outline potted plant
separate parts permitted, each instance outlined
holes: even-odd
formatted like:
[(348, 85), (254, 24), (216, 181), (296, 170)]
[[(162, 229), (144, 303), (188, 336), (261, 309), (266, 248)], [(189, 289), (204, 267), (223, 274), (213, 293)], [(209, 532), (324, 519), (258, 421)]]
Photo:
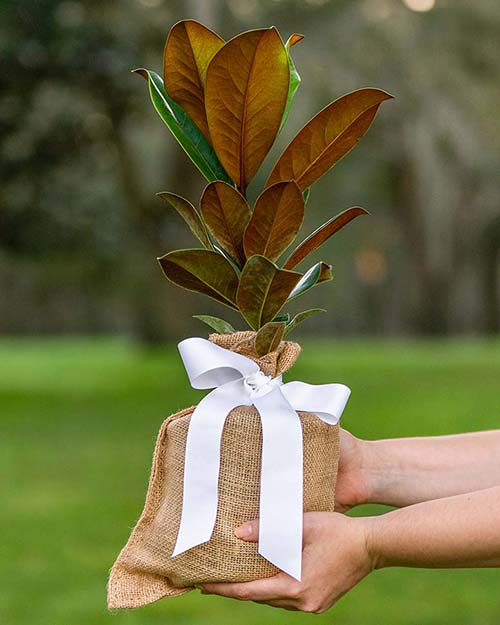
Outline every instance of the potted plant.
[[(254, 360), (269, 379), (277, 379), (297, 358), (300, 347), (283, 339), (300, 323), (323, 309), (307, 309), (292, 316), (285, 310), (288, 303), (318, 285), (332, 279), (331, 266), (323, 260), (302, 271), (297, 268), (309, 255), (356, 217), (367, 213), (363, 208), (352, 207), (326, 221), (293, 248), (302, 224), (311, 186), (353, 148), (369, 128), (381, 103), (392, 97), (380, 89), (364, 88), (348, 94), (327, 105), (304, 126), (280, 156), (253, 206), (248, 203), (247, 188), (284, 125), (300, 82), (290, 51), (303, 37), (295, 33), (284, 43), (275, 27), (251, 30), (224, 42), (220, 36), (194, 20), (183, 20), (172, 27), (165, 45), (163, 80), (153, 70), (134, 70), (146, 79), (154, 108), (208, 183), (197, 207), (173, 192), (163, 192), (158, 195), (179, 213), (199, 243), (197, 247), (170, 251), (158, 259), (165, 276), (176, 285), (205, 295), (240, 313), (249, 330), (240, 333), (220, 317), (196, 315), (216, 332), (209, 337), (214, 344)], [(211, 539), (179, 555), (171, 556), (182, 510), (182, 476), (187, 433), (194, 408), (172, 415), (162, 426), (156, 447), (151, 481), (143, 514), (112, 571), (107, 593), (110, 607), (135, 607), (164, 596), (179, 594), (204, 581), (246, 580), (273, 574), (277, 567), (257, 553), (255, 545), (236, 540), (231, 526), (258, 514), (261, 442), (259, 414), (253, 405), (234, 407), (225, 421), (219, 481), (218, 517)], [(304, 509), (333, 509), (338, 455), (338, 426), (328, 425), (309, 412), (299, 412), (304, 438)], [(242, 461), (238, 472), (231, 463), (237, 456)]]

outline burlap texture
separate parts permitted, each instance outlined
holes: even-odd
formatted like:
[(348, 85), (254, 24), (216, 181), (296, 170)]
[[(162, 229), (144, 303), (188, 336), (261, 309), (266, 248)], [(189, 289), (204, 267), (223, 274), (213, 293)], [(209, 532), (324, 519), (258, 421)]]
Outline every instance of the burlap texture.
[[(257, 553), (257, 544), (245, 542), (235, 537), (233, 529), (244, 521), (258, 517), (261, 452), (261, 428), (259, 415), (255, 408), (241, 406), (232, 410), (226, 420), (222, 439), (218, 510), (215, 526), (211, 540), (173, 558), (171, 554), (176, 540), (181, 515), (184, 455), (188, 426), (194, 406), (173, 415), (162, 424), (155, 448), (151, 475), (144, 510), (128, 541), (111, 570), (108, 586), (108, 608), (135, 608), (162, 598), (179, 595), (204, 582), (247, 581), (274, 575), (278, 570)], [(339, 427), (327, 425), (313, 414), (300, 412), (304, 444), (304, 511), (333, 511), (339, 451)], [(253, 354), (253, 332), (238, 332), (230, 335), (210, 335), (210, 340), (225, 348), (244, 354), (257, 362), (264, 373), (273, 377), (285, 372), (295, 363), (301, 349), (296, 343), (282, 342), (277, 350), (259, 359)]]

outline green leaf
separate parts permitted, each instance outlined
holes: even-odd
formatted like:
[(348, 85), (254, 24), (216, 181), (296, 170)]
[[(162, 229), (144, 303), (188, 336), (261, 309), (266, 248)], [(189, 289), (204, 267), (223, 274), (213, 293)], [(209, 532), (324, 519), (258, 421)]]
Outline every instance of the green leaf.
[(309, 187), (303, 191), (303, 195), (304, 203), (306, 206), (307, 204), (310, 196), (311, 188), (312, 187)]
[(290, 320), (290, 314), (288, 313), (283, 313), (285, 314), (277, 315), (273, 320), (274, 322), (285, 321), (283, 322), (288, 323)]
[(193, 315), (193, 318), (197, 319), (203, 322), (220, 334), (227, 334), (234, 333), (235, 329), (228, 322), (224, 320), (214, 316), (204, 315)]
[(318, 313), (322, 313), (327, 311), (325, 309), (317, 308), (313, 308), (296, 314), (291, 321), (287, 323), (285, 331), (284, 336), (286, 336), (302, 322), (314, 315)]
[(316, 285), (322, 282), (328, 281), (333, 279), (333, 275), (331, 271), (331, 265), (320, 261), (305, 272), (290, 294), (287, 300), (290, 300), (301, 295)]
[(168, 192), (161, 192), (156, 195), (168, 203), (179, 213), (186, 223), (195, 237), (199, 240), (204, 247), (208, 249), (213, 249), (213, 247), (202, 219), (195, 207), (187, 200), (178, 195)]
[(288, 118), (295, 94), (300, 86), (301, 78), (296, 68), (290, 53), (290, 48), (301, 40), (304, 36), (296, 34), (292, 34), (285, 45), (287, 53), (290, 75), (289, 86), (286, 105), (280, 125), (279, 132), (283, 128)]
[(353, 207), (344, 211), (321, 226), (304, 240), (294, 251), (284, 265), (285, 268), (292, 269), (310, 254), (320, 247), (323, 243), (340, 230), (351, 221), (358, 216), (368, 214), (365, 209), (358, 207)]
[(157, 259), (161, 266), (167, 278), (173, 283), (186, 289), (206, 295), (232, 308), (236, 308), (236, 293), (238, 285), (238, 277), (231, 264), (220, 254), (214, 251), (199, 249), (184, 249), (171, 252)]
[(164, 88), (163, 82), (159, 75), (152, 71), (142, 68), (133, 70), (147, 80), (151, 99), (154, 107), (175, 138), (198, 169), (208, 181), (223, 180), (233, 185), (233, 183), (218, 159), (214, 150), (202, 133), (185, 112), (173, 99), (168, 96)]
[(295, 286), (301, 277), (300, 273), (281, 269), (263, 256), (256, 255), (249, 258), (243, 269), (239, 282), (236, 298), (237, 305), (241, 313), (252, 328), (257, 330), (270, 321), (277, 315)]
[(256, 354), (260, 357), (265, 355), (268, 353), (277, 349), (284, 335), (285, 329), (285, 323), (272, 321), (265, 324), (257, 333), (254, 340), (254, 346)]

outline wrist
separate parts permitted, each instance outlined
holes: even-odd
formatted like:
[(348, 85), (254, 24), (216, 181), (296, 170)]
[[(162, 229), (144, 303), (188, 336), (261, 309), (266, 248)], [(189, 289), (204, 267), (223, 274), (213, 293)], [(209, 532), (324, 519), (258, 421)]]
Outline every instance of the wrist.
[(365, 517), (364, 516), (363, 521), (365, 525), (365, 533), (366, 549), (372, 570), (382, 569), (391, 566), (384, 554), (383, 547), (383, 541), (381, 537), (384, 531), (384, 526), (387, 520), (386, 517), (389, 515), (379, 515), (381, 516)]
[(361, 504), (374, 503), (383, 503), (383, 495), (384, 485), (386, 481), (384, 463), (384, 454), (382, 448), (382, 441), (373, 441), (357, 439), (359, 446), (360, 467), (361, 479), (363, 486)]

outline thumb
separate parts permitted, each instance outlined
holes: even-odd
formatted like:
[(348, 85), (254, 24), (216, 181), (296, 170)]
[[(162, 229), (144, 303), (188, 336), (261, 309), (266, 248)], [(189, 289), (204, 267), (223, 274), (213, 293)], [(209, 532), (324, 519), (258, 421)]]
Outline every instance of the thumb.
[[(303, 537), (304, 545), (314, 539), (314, 536), (317, 530), (321, 525), (322, 518), (326, 513), (309, 512), (304, 514), (303, 521)], [(246, 522), (235, 528), (234, 533), (238, 538), (249, 542), (257, 542), (259, 535), (259, 520), (252, 520)]]
[(258, 520), (251, 520), (253, 521), (248, 521), (237, 527), (234, 531), (235, 535), (239, 538), (246, 541), (253, 542), (258, 542), (258, 531), (259, 525)]

